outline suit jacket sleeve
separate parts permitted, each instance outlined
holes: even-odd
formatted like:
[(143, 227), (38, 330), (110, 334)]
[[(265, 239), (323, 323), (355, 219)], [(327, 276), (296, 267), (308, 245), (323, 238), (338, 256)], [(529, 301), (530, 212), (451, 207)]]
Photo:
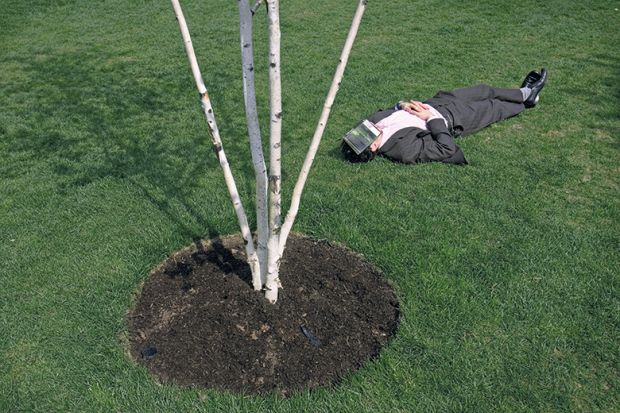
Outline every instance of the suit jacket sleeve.
[[(467, 164), (462, 151), (455, 143), (454, 138), (448, 130), (443, 119), (433, 119), (427, 122), (428, 131), (415, 128), (405, 128), (396, 132), (379, 150), (379, 154), (387, 157), (397, 162), (410, 163), (437, 161), (456, 164)], [(394, 108), (378, 111), (367, 118), (372, 122), (376, 123), (395, 112)]]
[(444, 161), (452, 157), (459, 149), (455, 142), (453, 137), (448, 130), (443, 119), (437, 118), (427, 122), (427, 126), (430, 132), (430, 136), (426, 135), (422, 137), (424, 143), (422, 152), (420, 154), (420, 162), (433, 161)]

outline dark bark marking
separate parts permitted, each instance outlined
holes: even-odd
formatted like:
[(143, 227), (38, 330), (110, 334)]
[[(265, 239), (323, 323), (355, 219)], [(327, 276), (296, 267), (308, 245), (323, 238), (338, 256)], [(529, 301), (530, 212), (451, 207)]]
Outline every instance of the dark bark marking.
[(276, 175), (270, 175), (269, 177), (270, 185), (270, 189), (272, 193), (277, 194), (281, 191), (279, 189), (280, 177)]

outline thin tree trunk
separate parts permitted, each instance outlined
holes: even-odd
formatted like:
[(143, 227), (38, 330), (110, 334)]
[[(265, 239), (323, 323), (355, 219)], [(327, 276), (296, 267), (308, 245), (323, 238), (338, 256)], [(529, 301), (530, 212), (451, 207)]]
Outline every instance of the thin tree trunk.
[(221, 140), (206, 86), (205, 85), (197, 62), (188, 28), (180, 5), (178, 0), (171, 0), (180, 29), (195, 82), (201, 97), (201, 102), (206, 118), (209, 131), (216, 154), (223, 171), (225, 180), (240, 226), (242, 235), (246, 245), (246, 252), (253, 278), (253, 283), (260, 282), (260, 274), (259, 263), (247, 219), (231, 170), (224, 152)]
[(267, 281), (265, 287), (265, 297), (272, 303), (276, 302), (280, 285), (279, 276), (279, 262), (280, 258), (279, 249), (279, 239), (281, 224), (281, 128), (282, 109), (281, 94), (280, 61), (280, 37), (279, 4), (278, 0), (266, 0), (268, 9), (269, 45), (269, 69), (270, 103), (271, 112), (270, 117), (270, 147), (269, 170), (269, 186), (270, 200), (269, 204), (270, 214), (269, 220), (270, 232), (268, 247), (268, 268)]
[(328, 118), (342, 79), (344, 72), (362, 17), (367, 5), (368, 0), (360, 0), (357, 7), (339, 62), (316, 129), (292, 195), (291, 205), (281, 229), (279, 251), (280, 256), (283, 254), (286, 242), (294, 221), (298, 212), (301, 196), (311, 167), (325, 129)]
[(269, 223), (267, 169), (265, 164), (258, 118), (255, 92), (253, 47), (252, 18), (248, 0), (238, 0), (240, 19), (240, 37), (243, 73), (244, 99), (250, 145), (256, 180), (256, 206), (257, 228), (257, 248), (260, 271), (260, 283), (254, 282), (254, 290), (260, 290), (267, 280)]

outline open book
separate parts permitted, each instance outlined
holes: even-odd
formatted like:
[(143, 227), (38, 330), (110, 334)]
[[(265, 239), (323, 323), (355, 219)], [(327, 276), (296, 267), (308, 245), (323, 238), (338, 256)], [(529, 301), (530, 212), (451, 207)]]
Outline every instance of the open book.
[(362, 121), (344, 135), (343, 139), (353, 150), (358, 155), (368, 148), (381, 133), (381, 132), (373, 123), (366, 119)]

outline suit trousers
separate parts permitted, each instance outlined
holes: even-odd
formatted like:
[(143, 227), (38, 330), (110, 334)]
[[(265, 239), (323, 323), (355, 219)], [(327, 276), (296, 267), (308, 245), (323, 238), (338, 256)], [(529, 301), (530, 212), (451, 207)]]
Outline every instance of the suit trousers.
[(442, 115), (447, 114), (455, 135), (466, 135), (474, 133), (496, 122), (515, 116), (524, 110), (523, 97), (520, 89), (497, 88), (482, 84), (476, 86), (448, 91), (440, 91), (432, 98), (424, 102), (438, 110)]

